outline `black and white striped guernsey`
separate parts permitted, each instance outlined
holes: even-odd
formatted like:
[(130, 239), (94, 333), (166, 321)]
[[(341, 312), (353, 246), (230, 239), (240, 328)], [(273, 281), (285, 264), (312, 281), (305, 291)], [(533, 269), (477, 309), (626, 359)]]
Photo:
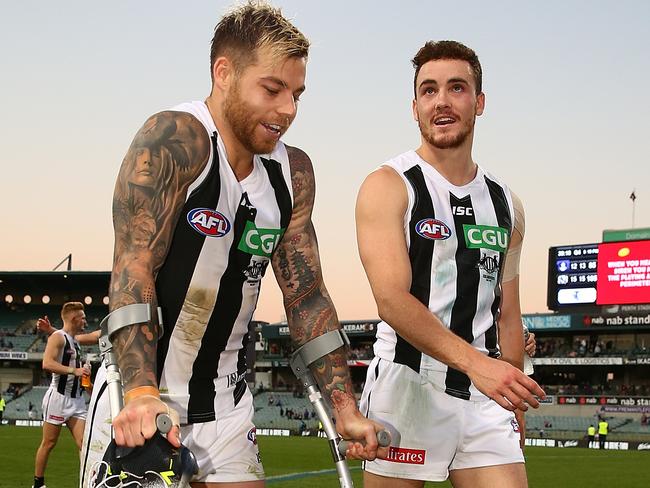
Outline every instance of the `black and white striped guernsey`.
[[(57, 359), (59, 363), (66, 367), (81, 368), (81, 354), (79, 344), (75, 338), (64, 330), (60, 329), (52, 333), (62, 335), (64, 339), (64, 345)], [(63, 395), (75, 398), (82, 396), (82, 388), (80, 382), (80, 378), (72, 374), (64, 374), (52, 373), (52, 377), (50, 387)]]
[(174, 232), (167, 257), (156, 278), (157, 300), (162, 309), (165, 332), (158, 344), (158, 378), (162, 398), (178, 411), (183, 423), (198, 423), (215, 420), (215, 391), (226, 388), (233, 388), (233, 406), (238, 403), (247, 387), (244, 378), (246, 370), (245, 352), (248, 339), (248, 327), (257, 303), (261, 279), (291, 217), (293, 202), (289, 163), (285, 146), (280, 141), (272, 154), (254, 157), (254, 170), (243, 180), (238, 182), (228, 162), (225, 149), (205, 102), (191, 102), (176, 106), (171, 110), (189, 112), (204, 125), (212, 143), (210, 160), (201, 174), (189, 187), (184, 206)]
[[(409, 151), (385, 163), (396, 171), (404, 181), (408, 195), (408, 207), (404, 217), (404, 228), (412, 273), (411, 293), (456, 334), (490, 357), (499, 357), (497, 322), (500, 305), (502, 269), (514, 223), (514, 213), (512, 197), (508, 188), (479, 166), (475, 179), (462, 187), (454, 186), (414, 151)], [(375, 354), (381, 358), (405, 365), (426, 376), (452, 396), (465, 399), (477, 399), (486, 398), (475, 387), (466, 375), (419, 351), (398, 334), (386, 322), (379, 322)]]

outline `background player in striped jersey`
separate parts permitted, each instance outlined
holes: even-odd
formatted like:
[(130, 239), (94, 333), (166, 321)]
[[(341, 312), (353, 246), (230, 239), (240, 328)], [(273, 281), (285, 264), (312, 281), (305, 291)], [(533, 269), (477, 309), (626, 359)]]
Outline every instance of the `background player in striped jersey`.
[[(51, 383), (43, 399), (43, 437), (36, 454), (35, 467), (34, 488), (39, 488), (45, 486), (44, 476), (50, 453), (57, 443), (63, 422), (67, 425), (79, 449), (80, 448), (84, 429), (87, 409), (81, 384), (82, 375), (90, 375), (90, 370), (81, 366), (80, 348), (76, 338), (87, 325), (83, 304), (79, 302), (67, 302), (62, 306), (61, 315), (63, 322), (62, 330), (55, 331), (49, 336), (43, 356), (43, 369), (52, 373)], [(51, 327), (47, 318), (38, 320), (45, 322)]]
[(422, 487), (425, 480), (440, 481), (450, 477), (454, 487), (523, 487), (527, 485), (523, 454), (523, 410), (539, 405), (534, 395), (544, 395), (539, 385), (522, 373), (524, 345), (519, 296), (519, 255), (524, 232), (524, 216), (521, 202), (507, 187), (473, 161), (472, 152), (475, 119), (485, 108), (480, 61), (472, 50), (455, 41), (427, 42), (413, 59), (415, 69), (413, 113), (421, 132), (421, 146), (389, 160), (365, 179), (358, 197), (356, 214), (359, 251), (383, 322), (379, 323), (373, 363), (369, 367), (361, 405), (362, 412), (391, 427), (395, 440), (387, 459), (365, 463), (365, 487)]
[[(216, 27), (211, 50), (212, 90), (207, 100), (185, 103), (151, 117), (138, 132), (122, 164), (114, 194), (113, 209), (115, 248), (110, 294), (111, 312), (134, 302), (161, 305), (165, 331), (160, 339), (158, 323), (146, 323), (120, 330), (113, 339), (125, 391), (125, 407), (112, 423), (117, 445), (140, 446), (155, 433), (155, 416), (171, 406), (185, 443), (197, 457), (200, 473), (193, 479), (193, 487), (262, 487), (265, 481), (254, 432), (252, 396), (245, 383), (245, 346), (263, 275), (270, 261), (280, 286), (292, 337), (297, 345), (341, 326), (322, 278), (315, 231), (311, 219), (315, 189), (312, 162), (302, 150), (284, 145), (280, 140), (296, 116), (298, 99), (304, 90), (309, 40), (276, 9), (256, 2), (243, 5), (224, 17)], [(356, 404), (343, 347), (316, 362), (314, 373), (325, 397), (334, 408), (338, 431), (347, 439), (364, 440), (366, 445), (353, 441), (350, 456), (373, 459), (377, 453), (376, 431), (382, 428), (361, 415)], [(100, 367), (96, 380), (82, 458), (81, 487), (92, 477), (92, 468), (111, 438), (105, 422), (108, 411)], [(178, 426), (168, 434), (168, 441), (179, 446)]]

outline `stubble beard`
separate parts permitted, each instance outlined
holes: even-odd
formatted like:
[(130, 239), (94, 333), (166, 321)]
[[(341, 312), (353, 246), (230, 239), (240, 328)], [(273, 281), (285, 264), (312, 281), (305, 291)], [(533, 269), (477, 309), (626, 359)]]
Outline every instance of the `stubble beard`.
[(438, 149), (451, 149), (459, 147), (463, 145), (472, 132), (475, 124), (475, 116), (472, 116), (469, 121), (465, 123), (458, 133), (454, 134), (448, 134), (436, 135), (434, 131), (434, 126), (424, 127), (421, 121), (422, 117), (419, 117), (418, 124), (422, 137), (432, 146)]
[(255, 133), (258, 123), (256, 119), (252, 116), (253, 111), (243, 98), (242, 99), (238, 82), (231, 89), (224, 102), (224, 116), (228, 122), (234, 135), (245, 148), (253, 154), (269, 154), (274, 150), (276, 143), (256, 140)]

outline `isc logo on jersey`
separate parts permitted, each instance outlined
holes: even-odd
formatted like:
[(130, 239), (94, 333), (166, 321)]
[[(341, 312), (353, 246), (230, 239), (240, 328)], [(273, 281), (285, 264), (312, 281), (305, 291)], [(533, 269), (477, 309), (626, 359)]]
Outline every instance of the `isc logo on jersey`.
[(492, 226), (464, 224), (463, 229), (466, 246), (471, 249), (488, 249), (504, 253), (507, 249), (509, 241), (509, 232), (504, 228)]
[(203, 208), (198, 208), (190, 211), (187, 215), (188, 223), (198, 232), (203, 235), (210, 237), (223, 237), (230, 231), (231, 225), (227, 218), (221, 213), (211, 209)]
[(441, 240), (448, 239), (451, 235), (451, 230), (445, 223), (436, 219), (428, 218), (419, 221), (415, 227), (415, 231), (421, 236), (427, 239), (434, 240)]
[(252, 221), (247, 221), (242, 237), (238, 245), (238, 249), (253, 255), (270, 257), (281, 238), (285, 229), (268, 229), (258, 228)]

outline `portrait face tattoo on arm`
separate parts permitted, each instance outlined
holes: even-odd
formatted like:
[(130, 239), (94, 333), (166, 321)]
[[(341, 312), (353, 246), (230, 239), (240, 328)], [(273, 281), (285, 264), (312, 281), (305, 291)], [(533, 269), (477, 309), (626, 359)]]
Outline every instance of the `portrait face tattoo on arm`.
[[(115, 235), (114, 261), (110, 289), (110, 311), (132, 303), (150, 303), (156, 306), (155, 277), (163, 262), (168, 250), (173, 230), (183, 204), (188, 186), (204, 167), (209, 154), (209, 138), (201, 123), (189, 113), (167, 111), (157, 114), (148, 119), (137, 134), (122, 163), (115, 189), (113, 203), (113, 219)], [(117, 333), (114, 343), (122, 373), (125, 390), (138, 386), (156, 386), (156, 324), (143, 324), (139, 327), (125, 328)]]

